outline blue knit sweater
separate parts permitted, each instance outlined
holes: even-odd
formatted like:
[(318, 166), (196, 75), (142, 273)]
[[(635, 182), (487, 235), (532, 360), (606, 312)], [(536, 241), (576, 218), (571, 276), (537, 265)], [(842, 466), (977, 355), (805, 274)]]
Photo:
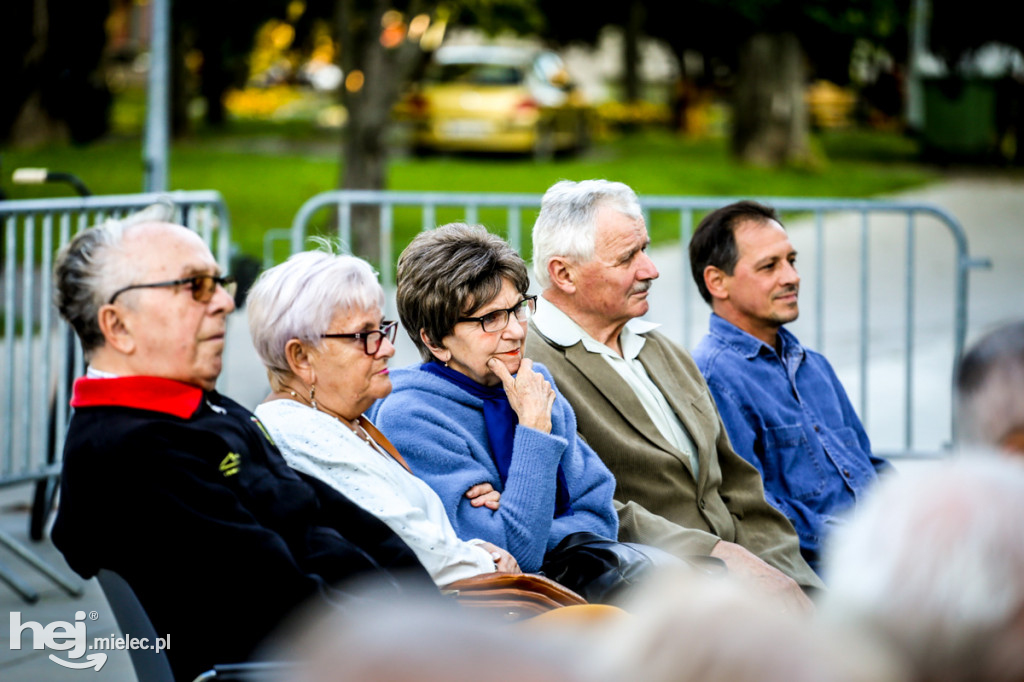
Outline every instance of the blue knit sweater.
[[(515, 429), (512, 463), (503, 487), (489, 448), (481, 401), (446, 380), (422, 371), (418, 365), (392, 371), (393, 393), (375, 404), (367, 414), (404, 457), (414, 472), (437, 492), (460, 539), (481, 538), (508, 550), (526, 573), (538, 570), (546, 553), (571, 532), (591, 531), (613, 540), (617, 537), (618, 523), (612, 500), (615, 486), (614, 477), (591, 448), (578, 437), (575, 416), (569, 403), (557, 391), (552, 413), (552, 430), (549, 435), (521, 425)], [(501, 492), (500, 510), (472, 506), (464, 494), (471, 486), (486, 482)], [(573, 512), (554, 519), (557, 467), (562, 464)], [(553, 379), (544, 367), (534, 363), (534, 368), (554, 386)]]

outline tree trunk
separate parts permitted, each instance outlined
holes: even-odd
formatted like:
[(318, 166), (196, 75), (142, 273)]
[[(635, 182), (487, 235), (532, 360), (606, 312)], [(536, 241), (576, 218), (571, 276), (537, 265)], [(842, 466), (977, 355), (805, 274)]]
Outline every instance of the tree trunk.
[(807, 73), (807, 63), (803, 49), (796, 35), (759, 33), (753, 36), (741, 47), (734, 93), (732, 141), (732, 153), (745, 162), (759, 165), (774, 166), (791, 162), (802, 163), (811, 160), (808, 142), (809, 122), (804, 96)]
[(7, 137), (15, 147), (30, 147), (54, 140), (67, 138), (67, 127), (51, 117), (42, 104), (41, 86), (45, 58), (48, 50), (49, 20), (48, 4), (43, 0), (34, 0), (30, 3), (17, 4), (10, 10), (4, 10), (9, 14), (18, 13), (6, 19), (11, 23), (6, 27), (4, 72), (0, 77), (4, 87), (3, 118), (4, 128), (2, 137)]
[(675, 58), (679, 74), (674, 84), (670, 102), (671, 112), (671, 124), (673, 132), (686, 133), (692, 132), (688, 129), (687, 113), (693, 102), (694, 87), (691, 76), (687, 70), (684, 47), (672, 43), (670, 47)]
[(50, 116), (41, 103), (41, 94), (36, 90), (24, 102), (10, 129), (9, 136), (13, 147), (30, 149), (44, 144), (69, 140), (69, 133), (67, 124)]
[(170, 75), (171, 79), (170, 96), (170, 127), (172, 137), (176, 139), (184, 137), (191, 131), (191, 124), (189, 112), (193, 91), (191, 81), (186, 63), (186, 56), (192, 48), (194, 39), (193, 32), (190, 28), (180, 22), (172, 22), (171, 35)]
[(10, 9), (4, 8), (4, 22), (0, 31), (3, 36), (0, 60), (0, 140), (9, 140), (13, 146), (26, 147), (68, 138), (77, 143), (86, 143), (104, 134), (108, 126), (110, 98), (103, 75), (101, 60), (105, 36), (102, 26), (109, 10), (104, 5), (73, 0), (32, 0), (13, 3)]
[(205, 101), (206, 106), (204, 118), (208, 125), (222, 127), (226, 121), (226, 108), (224, 102), (224, 94), (233, 83), (234, 77), (227, 62), (231, 57), (223, 47), (219, 36), (212, 36), (205, 32), (197, 40), (197, 46), (203, 55), (203, 59), (200, 77), (200, 94)]
[[(344, 189), (383, 190), (387, 184), (388, 152), (387, 137), (391, 122), (391, 110), (414, 67), (424, 58), (418, 45), (404, 41), (397, 46), (389, 47), (382, 46), (380, 29), (382, 17), (393, 5), (386, 0), (339, 0), (338, 9), (339, 36), (341, 44), (341, 66), (347, 80), (340, 93), (348, 115), (342, 150), (344, 171), (339, 184)], [(381, 254), (379, 209), (375, 206), (356, 207), (352, 211), (352, 237), (351, 252), (383, 268), (391, 265), (380, 263)], [(349, 89), (357, 72), (362, 75), (361, 87)], [(418, 14), (417, 3), (410, 3), (405, 16)]]
[(639, 101), (642, 95), (640, 73), (641, 56), (639, 46), (642, 26), (644, 19), (644, 10), (643, 3), (638, 0), (630, 0), (628, 11), (628, 19), (623, 34), (623, 92), (625, 101), (631, 103)]

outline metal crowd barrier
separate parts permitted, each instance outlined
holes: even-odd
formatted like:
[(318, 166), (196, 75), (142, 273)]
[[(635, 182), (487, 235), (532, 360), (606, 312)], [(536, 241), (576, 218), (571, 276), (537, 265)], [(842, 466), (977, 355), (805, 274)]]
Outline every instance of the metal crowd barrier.
[[(768, 197), (756, 199), (777, 208), (800, 254), (803, 305), (798, 335), (807, 346), (826, 353), (832, 363), (855, 367), (849, 376), (841, 377), (863, 421), (868, 424), (873, 404), (880, 420), (892, 421), (894, 411), (902, 412), (899, 440), (875, 451), (884, 456), (905, 459), (939, 456), (953, 440), (951, 381), (942, 382), (949, 405), (944, 434), (921, 447), (921, 430), (934, 431), (934, 426), (914, 417), (923, 401), (914, 392), (922, 359), (914, 356), (922, 340), (944, 339), (939, 371), (951, 378), (953, 366), (962, 353), (967, 331), (967, 291), (969, 270), (987, 266), (986, 260), (970, 258), (966, 234), (956, 217), (936, 205), (895, 201)], [(307, 248), (306, 239), (315, 224), (322, 232), (336, 228), (341, 244), (351, 244), (354, 206), (378, 206), (382, 263), (389, 264), (405, 244), (396, 244), (396, 233), (432, 229), (437, 223), (455, 219), (485, 225), (523, 253), (523, 229), (531, 229), (540, 205), (541, 195), (338, 190), (319, 194), (306, 201), (293, 220), (289, 243), (293, 253)], [(683, 345), (691, 350), (707, 328), (696, 323), (707, 318), (707, 309), (689, 275), (688, 241), (702, 214), (737, 200), (733, 197), (645, 197), (640, 198), (648, 224), (670, 225), (679, 235), (679, 255), (672, 309), (652, 309), (651, 315), (657, 322), (679, 315), (678, 323), (664, 326)], [(919, 303), (918, 281), (923, 250), (919, 232), (928, 231), (928, 253), (941, 247), (950, 287), (939, 305)], [(871, 381), (877, 373), (892, 374), (892, 368), (879, 364), (878, 354), (891, 365), (896, 358), (903, 394), (891, 405), (873, 395)], [(898, 297), (899, 332), (895, 335), (878, 331), (871, 309), (882, 299), (891, 304)], [(395, 279), (391, 267), (381, 267), (381, 279), (386, 291), (392, 293)], [(852, 267), (854, 271), (838, 282), (833, 274)], [(827, 245), (834, 240), (840, 252), (829, 255)], [(932, 237), (937, 227), (943, 235), (938, 244)], [(839, 305), (826, 296), (844, 297)]]
[[(166, 193), (78, 197), (0, 202), (0, 262), (3, 266), (0, 281), (2, 340), (0, 351), (2, 362), (0, 401), (0, 487), (36, 483), (30, 534), (35, 540), (41, 537), (55, 494), (66, 425), (70, 416), (68, 406), (71, 381), (82, 372), (81, 349), (68, 325), (59, 319), (53, 300), (52, 270), (56, 251), (77, 232), (109, 218), (120, 218), (167, 197), (176, 205), (176, 221), (197, 231), (207, 241), (221, 266), (227, 269), (230, 247), (230, 225), (227, 209), (218, 191), (183, 191)], [(1, 533), (0, 542), (73, 594), (78, 589), (62, 580), (28, 551)], [(0, 577), (27, 600), (34, 601), (37, 596), (32, 588), (0, 564)]]

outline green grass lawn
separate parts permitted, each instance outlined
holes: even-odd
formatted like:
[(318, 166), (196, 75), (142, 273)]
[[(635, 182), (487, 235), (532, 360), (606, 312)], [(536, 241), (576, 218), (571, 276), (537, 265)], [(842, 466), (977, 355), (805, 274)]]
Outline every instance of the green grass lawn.
[[(815, 140), (826, 160), (817, 168), (762, 169), (738, 165), (729, 158), (724, 139), (687, 140), (666, 132), (654, 131), (598, 141), (584, 156), (539, 163), (530, 159), (454, 156), (419, 158), (398, 154), (391, 163), (389, 189), (401, 190), (540, 193), (559, 179), (603, 178), (625, 182), (642, 195), (868, 197), (926, 183), (938, 176), (934, 169), (917, 163), (915, 142), (892, 134), (848, 132), (820, 136)], [(264, 231), (288, 227), (301, 204), (314, 194), (335, 188), (340, 176), (340, 142), (337, 133), (314, 132), (310, 126), (239, 123), (226, 133), (203, 132), (173, 145), (169, 173), (171, 189), (213, 189), (222, 192), (232, 217), (232, 238), (243, 252), (261, 257)], [(72, 189), (63, 186), (23, 187), (10, 184), (10, 171), (21, 166), (38, 166), (75, 173), (97, 194), (132, 193), (142, 190), (141, 143), (137, 137), (120, 137), (85, 147), (55, 146), (30, 151), (2, 150), (2, 186), (10, 199), (69, 195)], [(419, 228), (419, 218), (396, 215), (396, 253)], [(652, 240), (663, 243), (678, 238), (678, 225), (652, 224)], [(533, 218), (524, 214), (522, 230), (527, 237)], [(462, 217), (441, 212), (437, 217), (442, 222)], [(480, 220), (488, 224), (492, 217), (482, 210)]]

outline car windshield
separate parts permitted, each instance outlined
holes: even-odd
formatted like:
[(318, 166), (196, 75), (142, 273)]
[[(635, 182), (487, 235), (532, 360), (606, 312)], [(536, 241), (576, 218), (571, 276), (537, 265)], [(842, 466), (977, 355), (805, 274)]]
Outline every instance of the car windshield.
[(434, 64), (428, 70), (425, 80), (432, 83), (458, 83), (478, 85), (515, 85), (520, 83), (523, 77), (522, 72), (518, 67), (506, 65), (486, 63), (457, 63), (453, 64)]

